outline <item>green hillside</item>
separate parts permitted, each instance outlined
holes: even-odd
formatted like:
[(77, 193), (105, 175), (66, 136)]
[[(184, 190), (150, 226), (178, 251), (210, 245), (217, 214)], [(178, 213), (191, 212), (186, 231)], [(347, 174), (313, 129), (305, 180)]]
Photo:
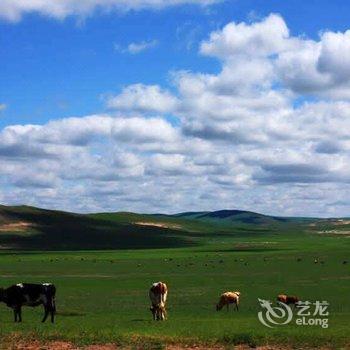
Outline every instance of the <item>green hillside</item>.
[(235, 210), (218, 210), (220, 211), (206, 212), (187, 212), (174, 215), (183, 218), (189, 218), (204, 221), (214, 221), (224, 223), (224, 222), (231, 223), (260, 224), (274, 224), (283, 222), (287, 223), (312, 221), (316, 219), (310, 218), (284, 217), (269, 216), (249, 211)]
[(157, 248), (173, 246), (186, 246), (191, 243), (178, 231), (170, 228), (136, 225), (133, 220), (139, 221), (143, 220), (143, 216), (122, 213), (110, 216), (104, 214), (98, 215), (85, 215), (41, 209), (23, 206), (17, 207), (10, 207), (0, 206), (0, 246), (4, 249), (34, 249), (57, 250), (98, 249), (117, 249), (153, 247)]
[(60, 211), (42, 209), (26, 206), (0, 206), (0, 249), (80, 250), (87, 249), (126, 249), (180, 247), (200, 245), (207, 243), (218, 243), (227, 242), (237, 237), (253, 237), (258, 235), (279, 234), (291, 231), (305, 232), (303, 231), (318, 232), (318, 227), (328, 227), (333, 222), (318, 219), (288, 218), (269, 216), (247, 211), (231, 210), (225, 210), (210, 212), (194, 212), (171, 215), (156, 214), (152, 215), (123, 212), (112, 213), (78, 214)]

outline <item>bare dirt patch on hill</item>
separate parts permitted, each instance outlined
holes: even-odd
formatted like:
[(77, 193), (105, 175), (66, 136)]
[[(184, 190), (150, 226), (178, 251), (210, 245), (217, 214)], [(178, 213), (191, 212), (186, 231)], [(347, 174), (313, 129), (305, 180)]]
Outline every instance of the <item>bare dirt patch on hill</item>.
[(183, 227), (181, 225), (168, 223), (152, 222), (134, 222), (135, 225), (144, 226), (149, 226), (165, 228), (171, 229), (175, 229), (179, 230)]
[(17, 221), (19, 222), (16, 222), (0, 224), (0, 232), (24, 232), (33, 227), (34, 226), (32, 223), (21, 221)]

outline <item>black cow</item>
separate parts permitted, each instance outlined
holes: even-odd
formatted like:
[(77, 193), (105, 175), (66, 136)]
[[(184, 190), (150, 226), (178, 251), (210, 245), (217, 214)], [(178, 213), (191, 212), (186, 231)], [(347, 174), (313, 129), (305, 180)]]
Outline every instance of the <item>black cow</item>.
[(13, 285), (5, 289), (0, 287), (0, 302), (4, 302), (6, 305), (14, 310), (14, 322), (22, 322), (21, 311), (22, 306), (29, 306), (33, 307), (43, 305), (45, 312), (42, 322), (45, 322), (49, 314), (51, 315), (51, 321), (53, 324), (56, 310), (55, 301), (56, 288), (53, 284), (47, 283), (40, 284), (18, 283), (20, 284)]

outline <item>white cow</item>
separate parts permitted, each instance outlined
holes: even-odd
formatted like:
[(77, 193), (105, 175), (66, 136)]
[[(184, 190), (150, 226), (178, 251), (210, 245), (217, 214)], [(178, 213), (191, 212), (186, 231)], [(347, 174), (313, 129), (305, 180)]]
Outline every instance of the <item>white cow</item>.
[(167, 285), (165, 283), (161, 282), (155, 282), (151, 287), (149, 291), (149, 295), (151, 302), (151, 306), (150, 310), (151, 310), (153, 316), (153, 320), (165, 320), (167, 315), (166, 310), (166, 303), (168, 291)]

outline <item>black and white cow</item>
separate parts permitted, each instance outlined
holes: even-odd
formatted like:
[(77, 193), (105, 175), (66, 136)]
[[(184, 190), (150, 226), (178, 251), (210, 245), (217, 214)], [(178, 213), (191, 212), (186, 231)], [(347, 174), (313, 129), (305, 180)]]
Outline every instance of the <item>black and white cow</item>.
[(56, 287), (50, 283), (36, 284), (22, 283), (18, 283), (20, 284), (13, 285), (5, 289), (0, 287), (0, 302), (4, 302), (6, 305), (14, 310), (14, 322), (22, 322), (21, 310), (22, 306), (29, 306), (33, 307), (43, 305), (45, 312), (42, 322), (45, 322), (49, 314), (51, 315), (51, 321), (53, 324), (56, 310), (55, 301)]

